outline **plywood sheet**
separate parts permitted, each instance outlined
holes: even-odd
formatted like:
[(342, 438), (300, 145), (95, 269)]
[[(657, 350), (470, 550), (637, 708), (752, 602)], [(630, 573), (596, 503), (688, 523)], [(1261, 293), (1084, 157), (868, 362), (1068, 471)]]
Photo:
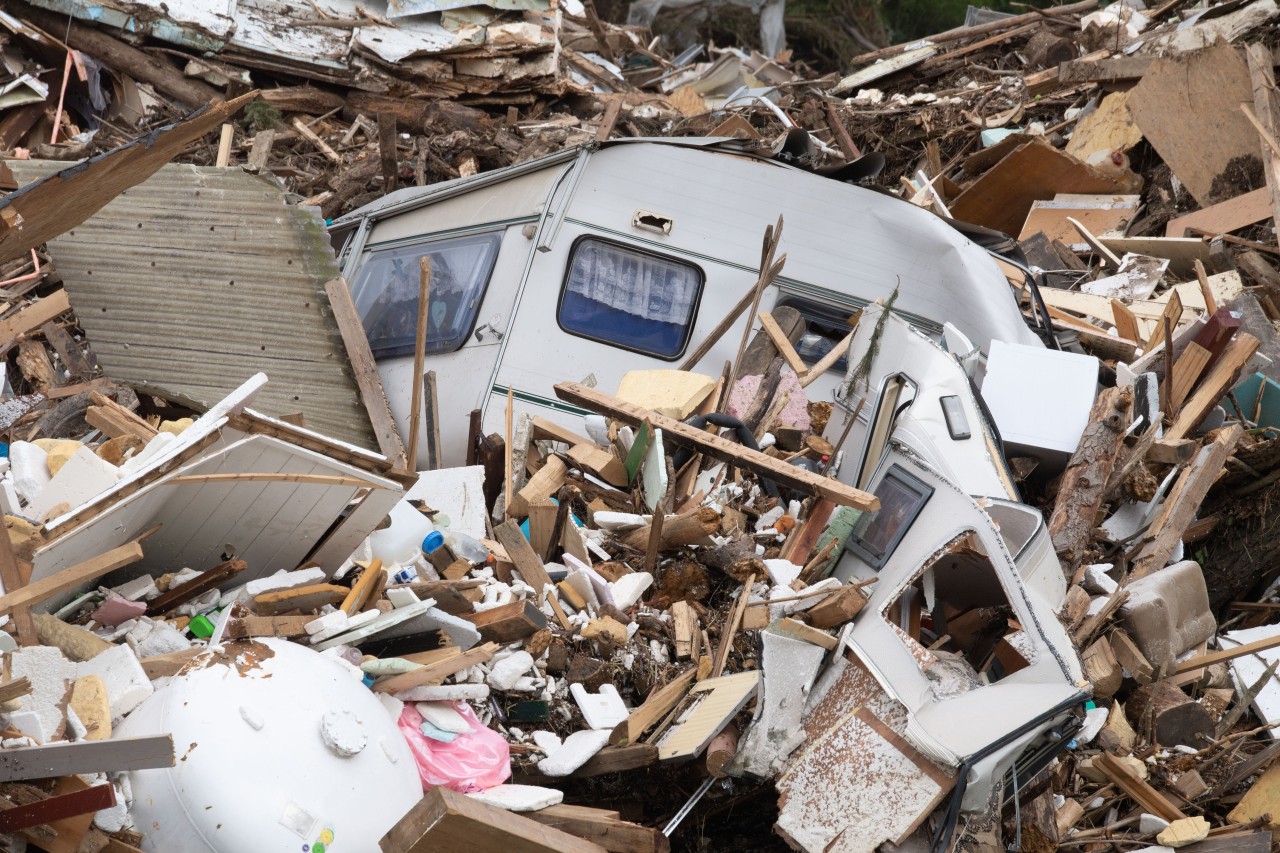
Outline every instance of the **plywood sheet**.
[(1077, 251), (1088, 251), (1088, 247), (1067, 217), (1075, 218), (1096, 236), (1122, 236), (1124, 228), (1137, 211), (1140, 199), (1138, 195), (1092, 195), (1063, 193), (1048, 201), (1035, 201), (1018, 238), (1020, 242), (1038, 233), (1043, 233), (1049, 240), (1058, 240)]
[(785, 774), (777, 782), (779, 805), (778, 831), (797, 849), (827, 853), (872, 853), (887, 841), (902, 842), (942, 800), (951, 788), (951, 780), (912, 749), (887, 726), (862, 708), (857, 708), (804, 747), (799, 759), (791, 762)]
[(1205, 206), (1237, 194), (1221, 182), (1215, 191), (1215, 183), (1234, 159), (1248, 157), (1258, 160), (1258, 135), (1238, 107), (1243, 102), (1252, 102), (1251, 81), (1246, 61), (1232, 45), (1220, 44), (1205, 50), (1157, 59), (1132, 91), (1128, 104), (1138, 128), (1200, 205)]
[(1208, 207), (1170, 220), (1166, 226), (1166, 236), (1176, 238), (1186, 236), (1187, 229), (1197, 229), (1217, 234), (1228, 233), (1266, 219), (1272, 215), (1269, 190), (1266, 186)]
[(1116, 180), (1101, 173), (1042, 141), (1033, 141), (1015, 150), (970, 185), (951, 205), (951, 212), (956, 219), (1013, 234), (1019, 233), (1034, 202), (1038, 200), (1050, 200), (1060, 193), (1117, 193), (1123, 189)]
[(1169, 272), (1183, 279), (1195, 278), (1194, 261), (1198, 260), (1207, 265), (1210, 260), (1209, 246), (1203, 240), (1195, 238), (1124, 237), (1122, 238), (1101, 238), (1100, 242), (1108, 249), (1119, 256), (1130, 253), (1168, 259), (1170, 261)]
[(1132, 90), (1124, 92), (1115, 92), (1103, 98), (1096, 109), (1079, 120), (1064, 151), (1086, 162), (1092, 154), (1105, 151), (1128, 151), (1143, 139), (1142, 133), (1134, 121), (1128, 104)]

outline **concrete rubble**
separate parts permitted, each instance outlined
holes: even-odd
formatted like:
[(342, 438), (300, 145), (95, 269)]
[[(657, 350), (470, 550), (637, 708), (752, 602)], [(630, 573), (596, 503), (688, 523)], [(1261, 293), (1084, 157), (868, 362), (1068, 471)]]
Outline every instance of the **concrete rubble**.
[[(301, 19), (272, 5), (28, 0), (0, 8), (0, 433), (0, 851), (661, 851), (1104, 850), (1269, 851), (1280, 828), (1280, 530), (1280, 270), (1280, 138), (1271, 0), (1200, 7), (1078, 4), (988, 20), (858, 56), (842, 74), (819, 77), (781, 48), (783, 3), (751, 4), (774, 56), (736, 47), (675, 51), (649, 36), (660, 2), (611, 24), (588, 2), (312, 4)], [(842, 247), (817, 229), (824, 219), (850, 232)]]

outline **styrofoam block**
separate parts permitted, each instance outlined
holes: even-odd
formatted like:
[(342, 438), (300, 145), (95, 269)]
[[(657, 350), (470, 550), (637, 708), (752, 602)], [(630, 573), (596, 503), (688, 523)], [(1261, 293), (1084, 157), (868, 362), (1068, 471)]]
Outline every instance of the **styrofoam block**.
[(39, 447), (27, 441), (17, 441), (10, 444), (9, 455), (14, 486), (19, 496), (28, 503), (36, 499), (51, 480), (47, 462), (47, 453)]
[(60, 504), (66, 504), (69, 509), (75, 509), (120, 482), (121, 474), (118, 468), (100, 457), (87, 447), (80, 447), (49, 481), (36, 497), (28, 501), (27, 514), (38, 519)]
[(154, 692), (154, 688), (138, 658), (129, 646), (116, 646), (87, 661), (77, 664), (77, 676), (98, 675), (105, 683), (110, 701), (112, 718), (118, 719), (132, 711)]
[(193, 644), (183, 634), (167, 622), (155, 620), (145, 616), (140, 618), (125, 636), (125, 640), (134, 651), (139, 659), (160, 655), (189, 648)]
[[(386, 632), (386, 637), (391, 638), (436, 630), (442, 631), (450, 638), (451, 644), (465, 651), (478, 643), (481, 639), (479, 629), (471, 622), (434, 607), (430, 607), (424, 611), (420, 611), (413, 618), (393, 627)], [(419, 604), (413, 604), (406, 607), (397, 609), (394, 613), (399, 613), (412, 607), (417, 608)], [(434, 604), (434, 599), (428, 599), (429, 604)]]
[(623, 575), (616, 580), (610, 583), (610, 590), (616, 607), (620, 610), (626, 610), (636, 604), (644, 593), (653, 584), (653, 577), (650, 572), (633, 572)]
[(1092, 593), (1109, 595), (1115, 592), (1118, 587), (1118, 583), (1106, 573), (1113, 568), (1112, 564), (1106, 563), (1086, 565), (1083, 583), (1085, 589)]
[(592, 730), (588, 729), (573, 733), (557, 748), (537, 763), (539, 771), (548, 776), (555, 777), (567, 776), (579, 768), (598, 753), (607, 743), (612, 732), (608, 730)]
[(11, 654), (11, 674), (14, 679), (25, 677), (31, 681), (32, 691), (20, 699), (22, 709), (32, 711), (39, 715), (41, 723), (49, 737), (56, 737), (62, 730), (64, 721), (63, 704), (68, 697), (71, 682), (77, 677), (75, 664), (66, 658), (58, 648), (47, 646), (32, 646), (21, 648)]
[(128, 600), (135, 601), (158, 596), (159, 591), (152, 576), (148, 575), (142, 575), (115, 587), (111, 588), (112, 592)]
[(355, 643), (363, 639), (376, 635), (429, 610), (435, 603), (434, 599), (427, 599), (419, 604), (385, 613), (370, 611), (377, 614), (372, 621), (357, 628), (340, 634), (317, 644), (317, 650), (322, 651), (339, 645)]
[(332, 612), (319, 617), (305, 624), (304, 629), (308, 635), (313, 636), (339, 626), (347, 626), (349, 619), (347, 612), (340, 610), (336, 610)]
[(151, 460), (163, 454), (172, 443), (178, 440), (178, 436), (168, 433), (159, 433), (148, 442), (144, 448), (122, 464), (121, 471), (125, 474), (131, 474), (141, 470), (149, 464)]
[(308, 568), (292, 571), (279, 573), (248, 582), (245, 587), (245, 592), (250, 598), (266, 592), (281, 590), (322, 583), (327, 580), (327, 573), (321, 568)]
[(597, 693), (591, 693), (580, 682), (569, 685), (571, 694), (581, 710), (588, 725), (593, 729), (610, 731), (629, 716), (630, 712), (613, 684), (608, 683), (602, 684)]
[(383, 615), (379, 610), (370, 610), (361, 612), (349, 617), (345, 623), (335, 625), (311, 636), (309, 641), (313, 644), (318, 644), (344, 633), (352, 632), (371, 624)]
[(773, 585), (788, 586), (800, 575), (802, 567), (783, 559), (767, 559), (763, 561)]
[(421, 702), (416, 704), (415, 708), (424, 720), (442, 731), (461, 734), (470, 733), (473, 729), (469, 722), (456, 709), (453, 704), (446, 702)]
[(406, 587), (400, 587), (385, 590), (385, 597), (397, 608), (405, 607), (413, 604), (420, 600), (416, 593), (411, 589)]
[(21, 513), (21, 503), (17, 491), (11, 478), (9, 475), (5, 475), (3, 479), (0, 479), (0, 508), (6, 514), (12, 514), (16, 515)]
[(527, 651), (519, 651), (494, 664), (486, 677), (486, 681), (494, 690), (505, 691), (512, 690), (521, 677), (528, 673), (534, 664), (533, 658)]
[(505, 784), (481, 791), (467, 793), (469, 797), (485, 804), (513, 812), (535, 811), (559, 804), (563, 801), (563, 791), (546, 787), (514, 784)]
[(21, 710), (9, 714), (10, 727), (42, 744), (48, 742), (50, 738), (40, 714), (32, 710)]
[(404, 495), (404, 500), (422, 499), (431, 507), (449, 518), (449, 530), (461, 533), (476, 539), (484, 539), (487, 534), (485, 520), (485, 501), (483, 496), (484, 476), (484, 466), (468, 466), (418, 472), (418, 481)]

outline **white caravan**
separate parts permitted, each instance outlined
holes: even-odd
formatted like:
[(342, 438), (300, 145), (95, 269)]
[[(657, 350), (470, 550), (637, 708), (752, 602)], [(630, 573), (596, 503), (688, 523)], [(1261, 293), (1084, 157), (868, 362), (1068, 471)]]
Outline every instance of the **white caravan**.
[[(991, 339), (1039, 346), (1041, 340), (1025, 324), (1006, 279), (987, 252), (943, 219), (902, 200), (746, 153), (737, 139), (622, 140), (568, 151), (497, 171), (429, 187), (401, 190), (335, 221), (331, 231), (397, 422), (407, 435), (417, 311), (419, 258), (430, 255), (432, 272), (425, 365), (437, 374), (444, 463), (462, 463), (470, 413), (479, 409), (485, 434), (502, 430), (507, 390), (513, 390), (517, 409), (572, 424), (580, 411), (554, 399), (556, 381), (591, 381), (610, 393), (628, 370), (675, 367), (724, 318), (757, 278), (762, 234), (781, 214), (786, 219), (779, 252), (788, 256), (777, 286), (765, 293), (762, 311), (789, 304), (805, 316), (808, 330), (798, 349), (812, 363), (847, 334), (849, 313), (900, 288), (896, 311), (934, 336), (947, 320), (984, 349)], [(694, 368), (715, 376), (736, 351), (744, 318)], [(811, 399), (829, 399), (839, 384), (839, 367), (809, 388)]]

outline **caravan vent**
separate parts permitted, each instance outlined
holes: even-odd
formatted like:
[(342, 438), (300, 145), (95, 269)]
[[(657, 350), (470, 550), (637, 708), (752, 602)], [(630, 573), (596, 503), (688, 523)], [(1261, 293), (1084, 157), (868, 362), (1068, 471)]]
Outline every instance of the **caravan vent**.
[(673, 225), (673, 219), (663, 215), (637, 209), (633, 216), (632, 223), (635, 228), (669, 235)]

